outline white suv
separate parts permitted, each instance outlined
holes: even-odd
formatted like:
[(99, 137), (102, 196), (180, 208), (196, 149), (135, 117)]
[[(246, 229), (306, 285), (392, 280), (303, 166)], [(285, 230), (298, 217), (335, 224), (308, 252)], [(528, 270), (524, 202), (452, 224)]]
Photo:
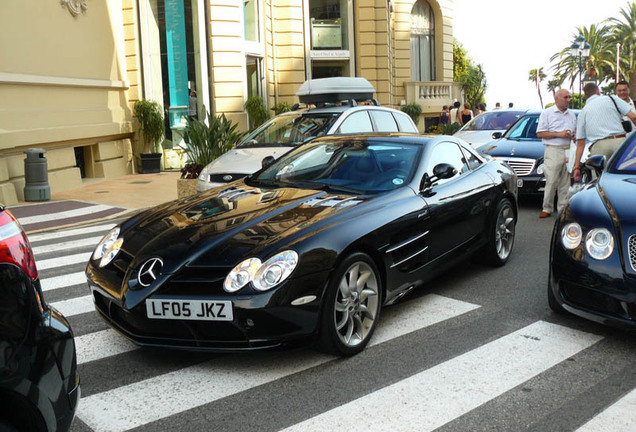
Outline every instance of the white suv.
[(371, 100), (374, 90), (370, 83), (364, 78), (337, 77), (312, 80), (304, 83), (297, 94), (301, 103), (315, 104), (315, 108), (296, 109), (279, 115), (269, 120), (254, 131), (233, 149), (204, 167), (198, 179), (198, 191), (203, 191), (239, 179), (260, 169), (264, 158), (270, 156), (277, 158), (291, 149), (318, 136), (338, 134), (353, 134), (373, 132), (400, 132), (419, 133), (416, 126), (410, 117), (402, 111), (379, 106), (376, 101), (372, 101), (373, 105), (358, 105), (358, 102)]

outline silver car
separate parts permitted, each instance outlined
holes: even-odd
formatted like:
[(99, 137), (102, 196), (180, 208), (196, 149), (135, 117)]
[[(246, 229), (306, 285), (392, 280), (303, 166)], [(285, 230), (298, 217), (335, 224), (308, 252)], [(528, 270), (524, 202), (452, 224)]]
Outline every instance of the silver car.
[[(466, 141), (474, 148), (478, 147), (502, 136), (505, 131), (523, 115), (525, 114), (527, 110), (499, 109), (480, 114), (466, 124), (453, 135)], [(492, 135), (498, 133), (497, 137)]]
[[(232, 150), (224, 154), (206, 166), (200, 173), (197, 188), (199, 192), (239, 179), (260, 169), (264, 158), (270, 156), (276, 159), (293, 148), (316, 137), (325, 135), (376, 132), (400, 132), (419, 133), (412, 119), (405, 112), (380, 106), (375, 101), (373, 105), (358, 105), (357, 101), (362, 93), (355, 94), (356, 84), (364, 85), (364, 99), (374, 92), (368, 81), (361, 78), (313, 79), (310, 86), (306, 82), (297, 93), (301, 102), (315, 103), (318, 107), (299, 109), (281, 114), (269, 120), (254, 131)], [(339, 90), (338, 86), (345, 87)]]

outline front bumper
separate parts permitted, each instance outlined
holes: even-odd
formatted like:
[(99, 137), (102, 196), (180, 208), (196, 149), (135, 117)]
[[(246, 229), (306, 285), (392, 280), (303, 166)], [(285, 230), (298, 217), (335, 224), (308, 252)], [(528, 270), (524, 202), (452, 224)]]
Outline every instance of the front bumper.
[(517, 179), (518, 187), (518, 191), (519, 195), (526, 195), (543, 194), (545, 189), (545, 177), (538, 175), (530, 175), (528, 176), (518, 176)]
[[(191, 350), (225, 352), (259, 350), (288, 345), (294, 345), (308, 341), (317, 332), (322, 296), (330, 272), (324, 272), (286, 281), (278, 287), (266, 292), (232, 296), (160, 294), (160, 296), (153, 294), (150, 298), (169, 298), (181, 300), (232, 300), (233, 321), (203, 321), (171, 319), (151, 319), (147, 317), (145, 301), (130, 309), (123, 308), (121, 301), (89, 280), (89, 285), (93, 294), (96, 310), (109, 325), (138, 345)], [(315, 300), (299, 305), (292, 305), (293, 301), (306, 296), (314, 296)]]
[(636, 330), (636, 276), (625, 273), (618, 259), (613, 260), (609, 259), (605, 262), (589, 262), (585, 260), (577, 261), (573, 259), (558, 245), (553, 245), (553, 250), (550, 267), (549, 287), (558, 303), (566, 310), (575, 315), (600, 323), (630, 330)]

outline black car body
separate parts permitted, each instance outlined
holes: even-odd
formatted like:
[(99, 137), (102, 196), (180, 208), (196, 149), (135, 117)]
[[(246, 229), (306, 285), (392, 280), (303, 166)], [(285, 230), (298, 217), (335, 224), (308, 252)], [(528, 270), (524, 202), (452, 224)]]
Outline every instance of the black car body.
[(496, 160), (486, 161), (461, 140), (446, 136), (434, 138), (410, 134), (373, 134), (360, 136), (323, 137), (299, 147), (246, 179), (148, 210), (124, 222), (101, 242), (85, 271), (99, 314), (113, 327), (139, 345), (206, 350), (253, 350), (317, 339), (320, 348), (347, 356), (361, 351), (371, 337), (381, 305), (390, 304), (458, 260), (478, 253), (497, 265), (505, 264), (512, 248), (517, 206), (515, 172)]
[[(559, 215), (552, 237), (548, 299), (553, 310), (560, 312), (564, 310), (598, 322), (632, 328), (636, 327), (636, 198), (636, 134), (631, 134), (608, 162), (607, 168), (599, 178), (574, 195), (569, 203)], [(604, 156), (594, 156), (586, 163), (599, 171), (604, 165)]]
[(59, 312), (44, 303), (34, 258), (27, 238), (19, 224), (8, 211), (0, 206), (0, 431), (67, 431), (70, 427), (80, 395), (79, 376), (77, 372), (75, 346), (70, 325)]

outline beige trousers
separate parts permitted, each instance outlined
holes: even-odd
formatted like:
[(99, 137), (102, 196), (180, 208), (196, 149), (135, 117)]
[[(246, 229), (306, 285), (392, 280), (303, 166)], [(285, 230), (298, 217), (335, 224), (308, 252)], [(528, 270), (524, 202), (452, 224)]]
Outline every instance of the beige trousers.
[(620, 138), (604, 139), (596, 141), (591, 147), (590, 151), (590, 155), (594, 155), (601, 154), (606, 156), (606, 163), (616, 150), (625, 139), (625, 136)]
[(556, 193), (558, 196), (557, 210), (561, 210), (567, 203), (567, 195), (570, 184), (570, 176), (567, 170), (566, 155), (569, 151), (567, 149), (549, 145), (546, 145), (544, 152), (544, 173), (546, 180), (542, 210), (548, 213), (554, 213), (554, 198)]

